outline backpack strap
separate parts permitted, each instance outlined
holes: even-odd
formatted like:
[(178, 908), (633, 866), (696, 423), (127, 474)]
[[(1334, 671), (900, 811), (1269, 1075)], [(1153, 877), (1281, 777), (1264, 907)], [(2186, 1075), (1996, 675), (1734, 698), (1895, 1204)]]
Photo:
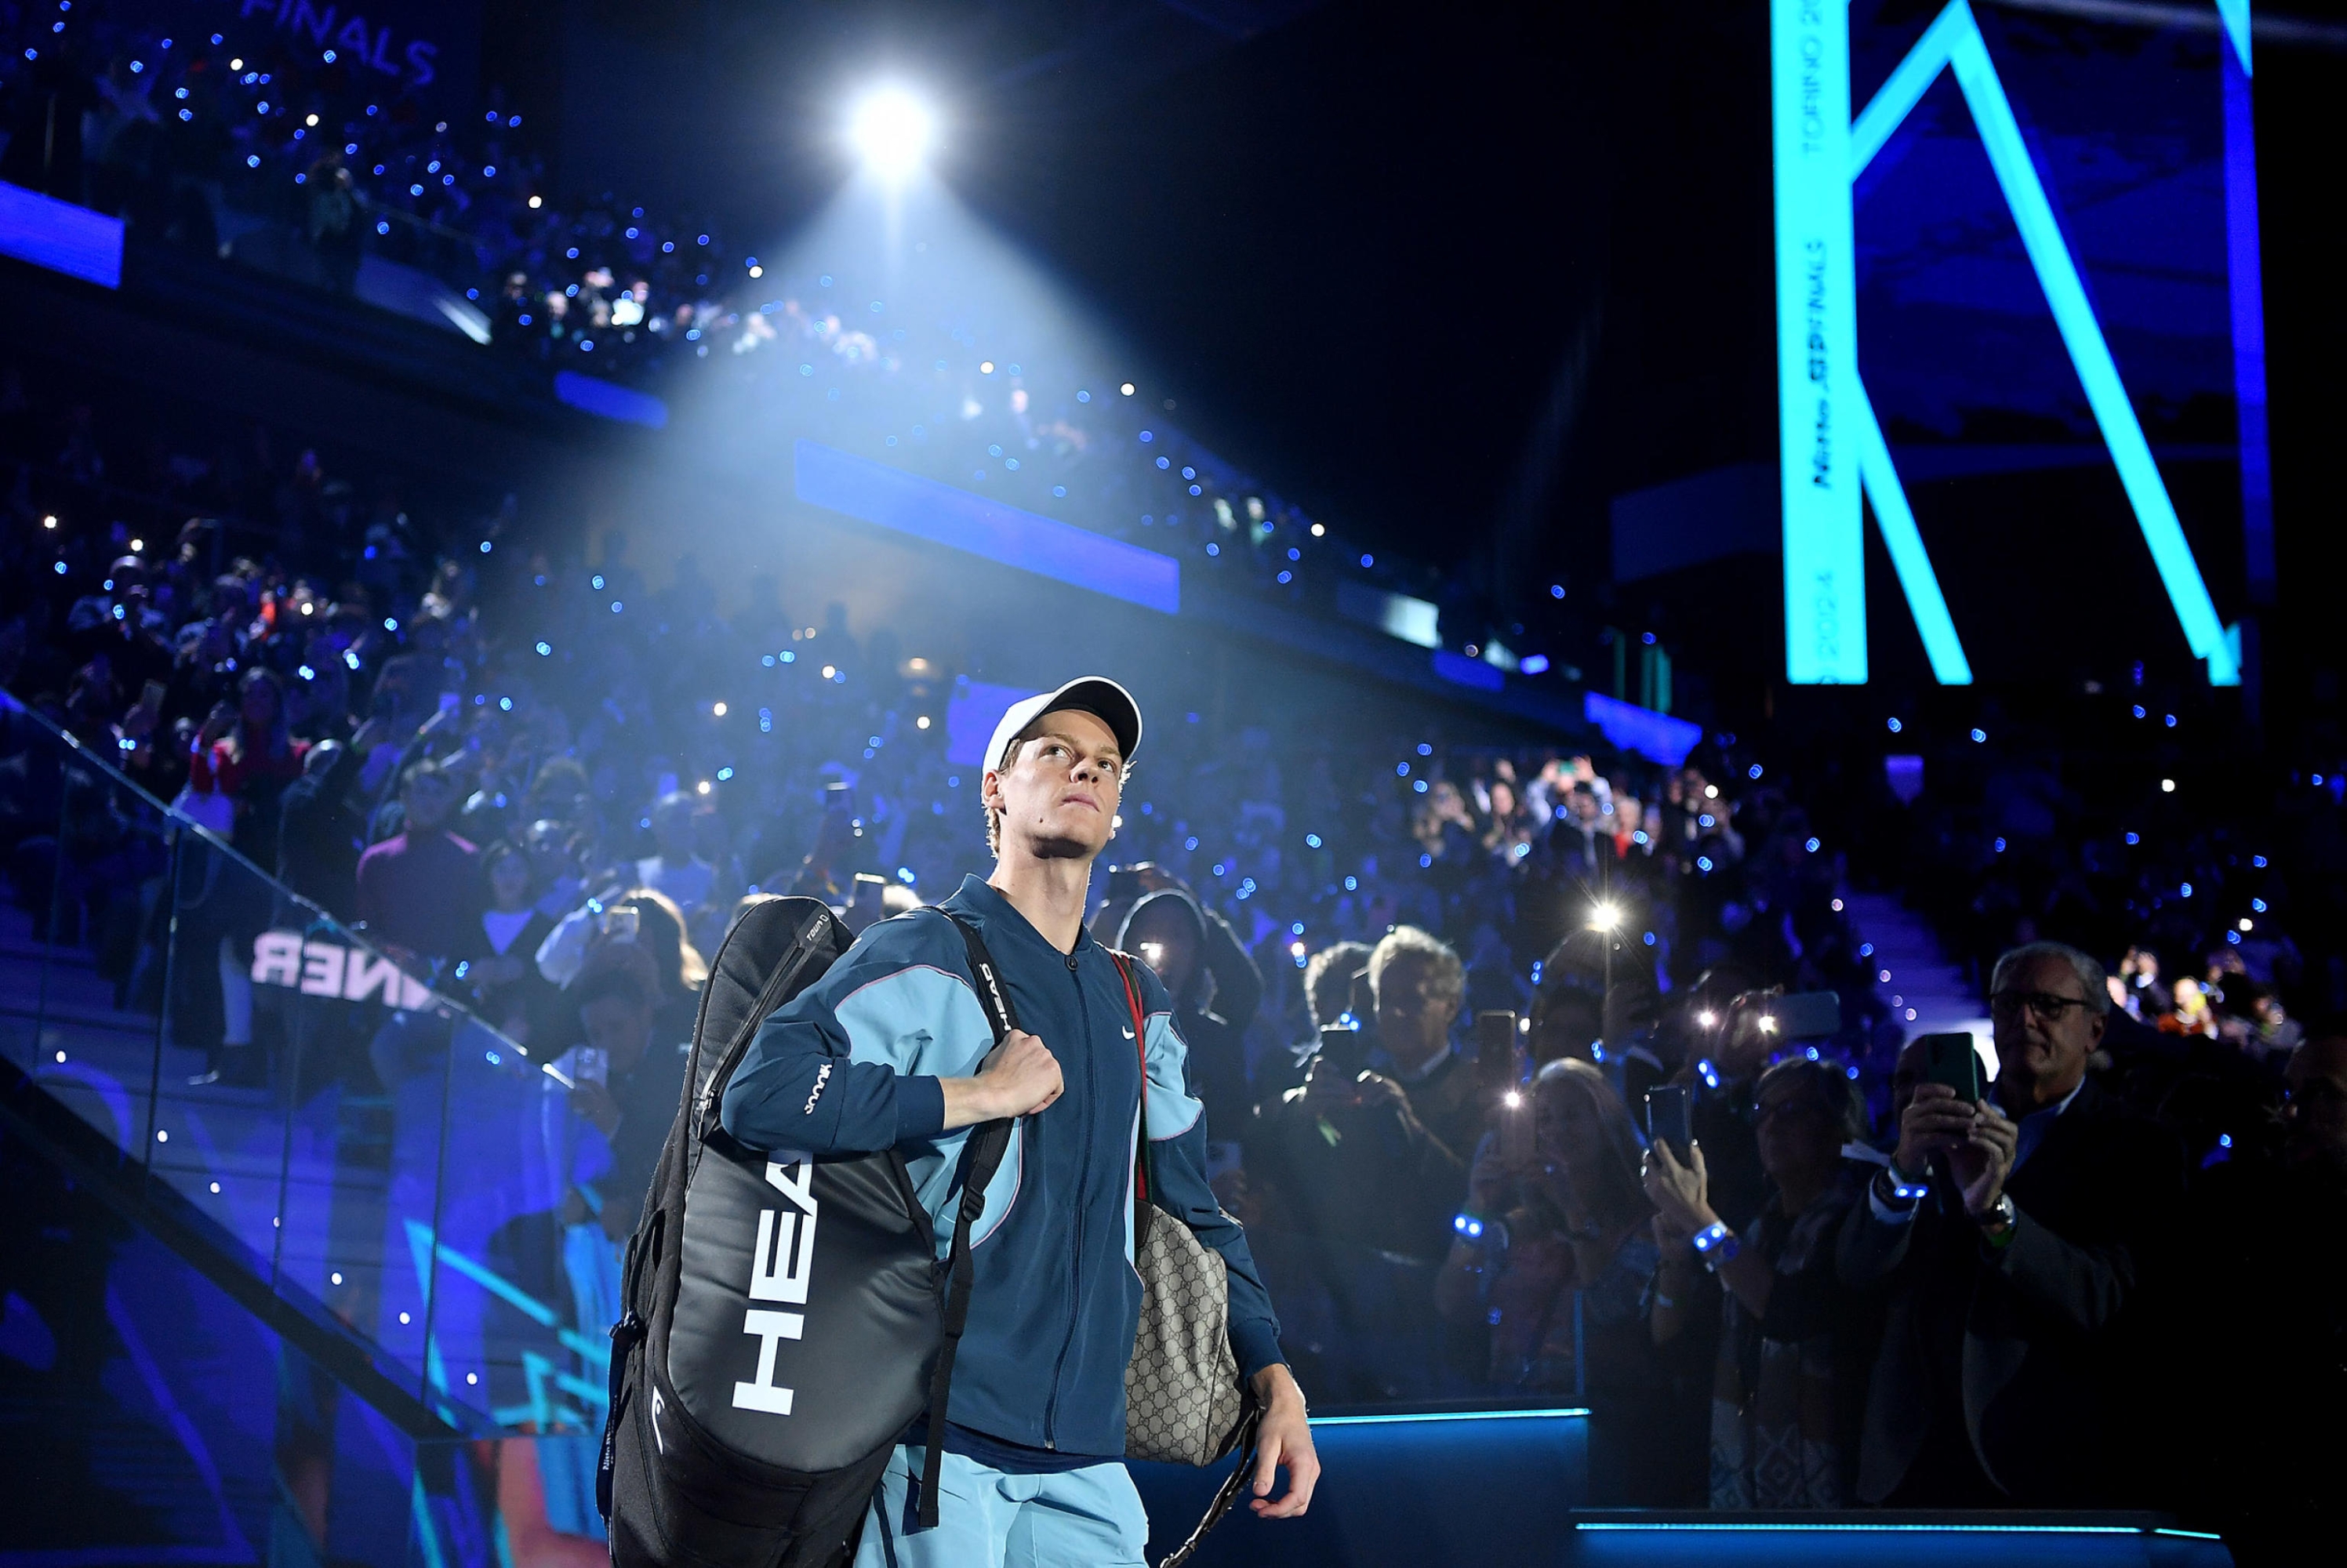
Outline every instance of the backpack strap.
[[(1004, 1157), (1012, 1123), (1008, 1118), (979, 1123), (969, 1138), (966, 1172), (950, 1248), (948, 1288), (942, 1307), (943, 1335), (928, 1392), (929, 1419), (917, 1516), (919, 1529), (937, 1528), (949, 1389), (959, 1341), (966, 1330), (974, 1280), (971, 1230), (984, 1209), (986, 1191)], [(963, 938), (977, 996), (998, 1045), (1019, 1026), (1006, 986), (976, 929), (958, 917), (939, 908)]]
[(1152, 1222), (1150, 1146), (1146, 1122), (1147, 1072), (1146, 1062), (1146, 1019), (1139, 988), (1133, 969), (1133, 958), (1120, 950), (1109, 950), (1123, 981), (1134, 1023), (1133, 1031), (1140, 1071), (1140, 1104), (1134, 1163), (1134, 1248), (1137, 1258)]

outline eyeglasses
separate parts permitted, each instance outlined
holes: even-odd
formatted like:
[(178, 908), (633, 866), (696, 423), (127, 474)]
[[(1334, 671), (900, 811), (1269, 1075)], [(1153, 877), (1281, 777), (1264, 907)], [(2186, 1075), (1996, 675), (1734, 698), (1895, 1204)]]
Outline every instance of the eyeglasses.
[(1990, 999), (1992, 1014), (2009, 1019), (2018, 1017), (2025, 1009), (2049, 1023), (2059, 1023), (2070, 1008), (2086, 1008), (2090, 1005), (2085, 999), (2035, 991), (2008, 991), (1996, 992)]

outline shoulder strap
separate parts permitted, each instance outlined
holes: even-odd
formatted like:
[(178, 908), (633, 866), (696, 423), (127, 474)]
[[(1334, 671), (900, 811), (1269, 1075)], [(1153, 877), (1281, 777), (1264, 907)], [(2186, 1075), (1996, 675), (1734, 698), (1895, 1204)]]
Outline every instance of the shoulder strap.
[(1148, 1227), (1152, 1221), (1150, 1143), (1146, 1122), (1148, 1082), (1146, 1061), (1146, 1016), (1130, 955), (1115, 949), (1109, 949), (1124, 984), (1134, 1023), (1133, 1031), (1140, 1070), (1140, 1106), (1134, 1163), (1134, 1245), (1136, 1258), (1145, 1240)]
[[(984, 1207), (986, 1192), (1006, 1153), (1011, 1121), (1000, 1118), (978, 1125), (969, 1138), (966, 1172), (950, 1249), (948, 1287), (942, 1307), (943, 1334), (928, 1391), (929, 1421), (918, 1509), (919, 1528), (938, 1527), (938, 1501), (950, 1385), (958, 1343), (966, 1329), (974, 1277), (970, 1235)], [(977, 997), (998, 1044), (1019, 1026), (1006, 986), (975, 927), (939, 907), (964, 940)]]

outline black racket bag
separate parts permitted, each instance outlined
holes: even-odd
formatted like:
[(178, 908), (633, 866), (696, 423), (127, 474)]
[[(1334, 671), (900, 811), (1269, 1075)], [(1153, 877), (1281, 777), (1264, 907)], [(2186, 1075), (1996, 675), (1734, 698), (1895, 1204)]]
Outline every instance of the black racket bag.
[[(866, 1511), (896, 1441), (926, 1405), (940, 1419), (969, 1290), (969, 1233), (1008, 1141), (1008, 1121), (976, 1128), (965, 1151), (966, 1186), (949, 1262), (942, 1266), (904, 1159), (895, 1152), (816, 1161), (799, 1152), (748, 1150), (723, 1131), (717, 1112), (725, 1088), (765, 1017), (819, 979), (850, 945), (849, 934), (824, 904), (805, 897), (767, 897), (748, 907), (722, 943), (703, 994), (680, 1106), (626, 1258), (622, 1320), (613, 1327), (610, 1401), (598, 1495), (617, 1568), (830, 1568), (851, 1558)], [(995, 979), (976, 935), (958, 921), (978, 976)], [(934, 1486), (923, 1488), (922, 1512), (933, 1519)]]

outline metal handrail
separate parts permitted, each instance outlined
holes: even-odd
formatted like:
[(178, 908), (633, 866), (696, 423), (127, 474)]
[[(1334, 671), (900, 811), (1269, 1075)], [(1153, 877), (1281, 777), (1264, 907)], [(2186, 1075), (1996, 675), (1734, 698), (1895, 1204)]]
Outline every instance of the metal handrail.
[[(339, 939), (397, 968), (397, 961), (314, 900), (294, 891), (241, 852), (231, 843), (175, 806), (160, 800), (77, 736), (34, 709), (4, 687), (0, 687), (0, 710), (26, 718), (77, 755), (79, 764), (92, 767), (115, 786), (144, 804), (182, 834), (192, 833), (212, 851), (257, 877), (281, 898), (305, 912), (309, 927), (323, 927)], [(457, 1016), (484, 1030), (525, 1061), (533, 1061), (527, 1047), (515, 1041), (462, 1001), (428, 988), (429, 1007), (442, 1016)], [(563, 1078), (547, 1062), (536, 1062), (538, 1071), (560, 1082)], [(405, 967), (398, 972), (410, 979)]]

